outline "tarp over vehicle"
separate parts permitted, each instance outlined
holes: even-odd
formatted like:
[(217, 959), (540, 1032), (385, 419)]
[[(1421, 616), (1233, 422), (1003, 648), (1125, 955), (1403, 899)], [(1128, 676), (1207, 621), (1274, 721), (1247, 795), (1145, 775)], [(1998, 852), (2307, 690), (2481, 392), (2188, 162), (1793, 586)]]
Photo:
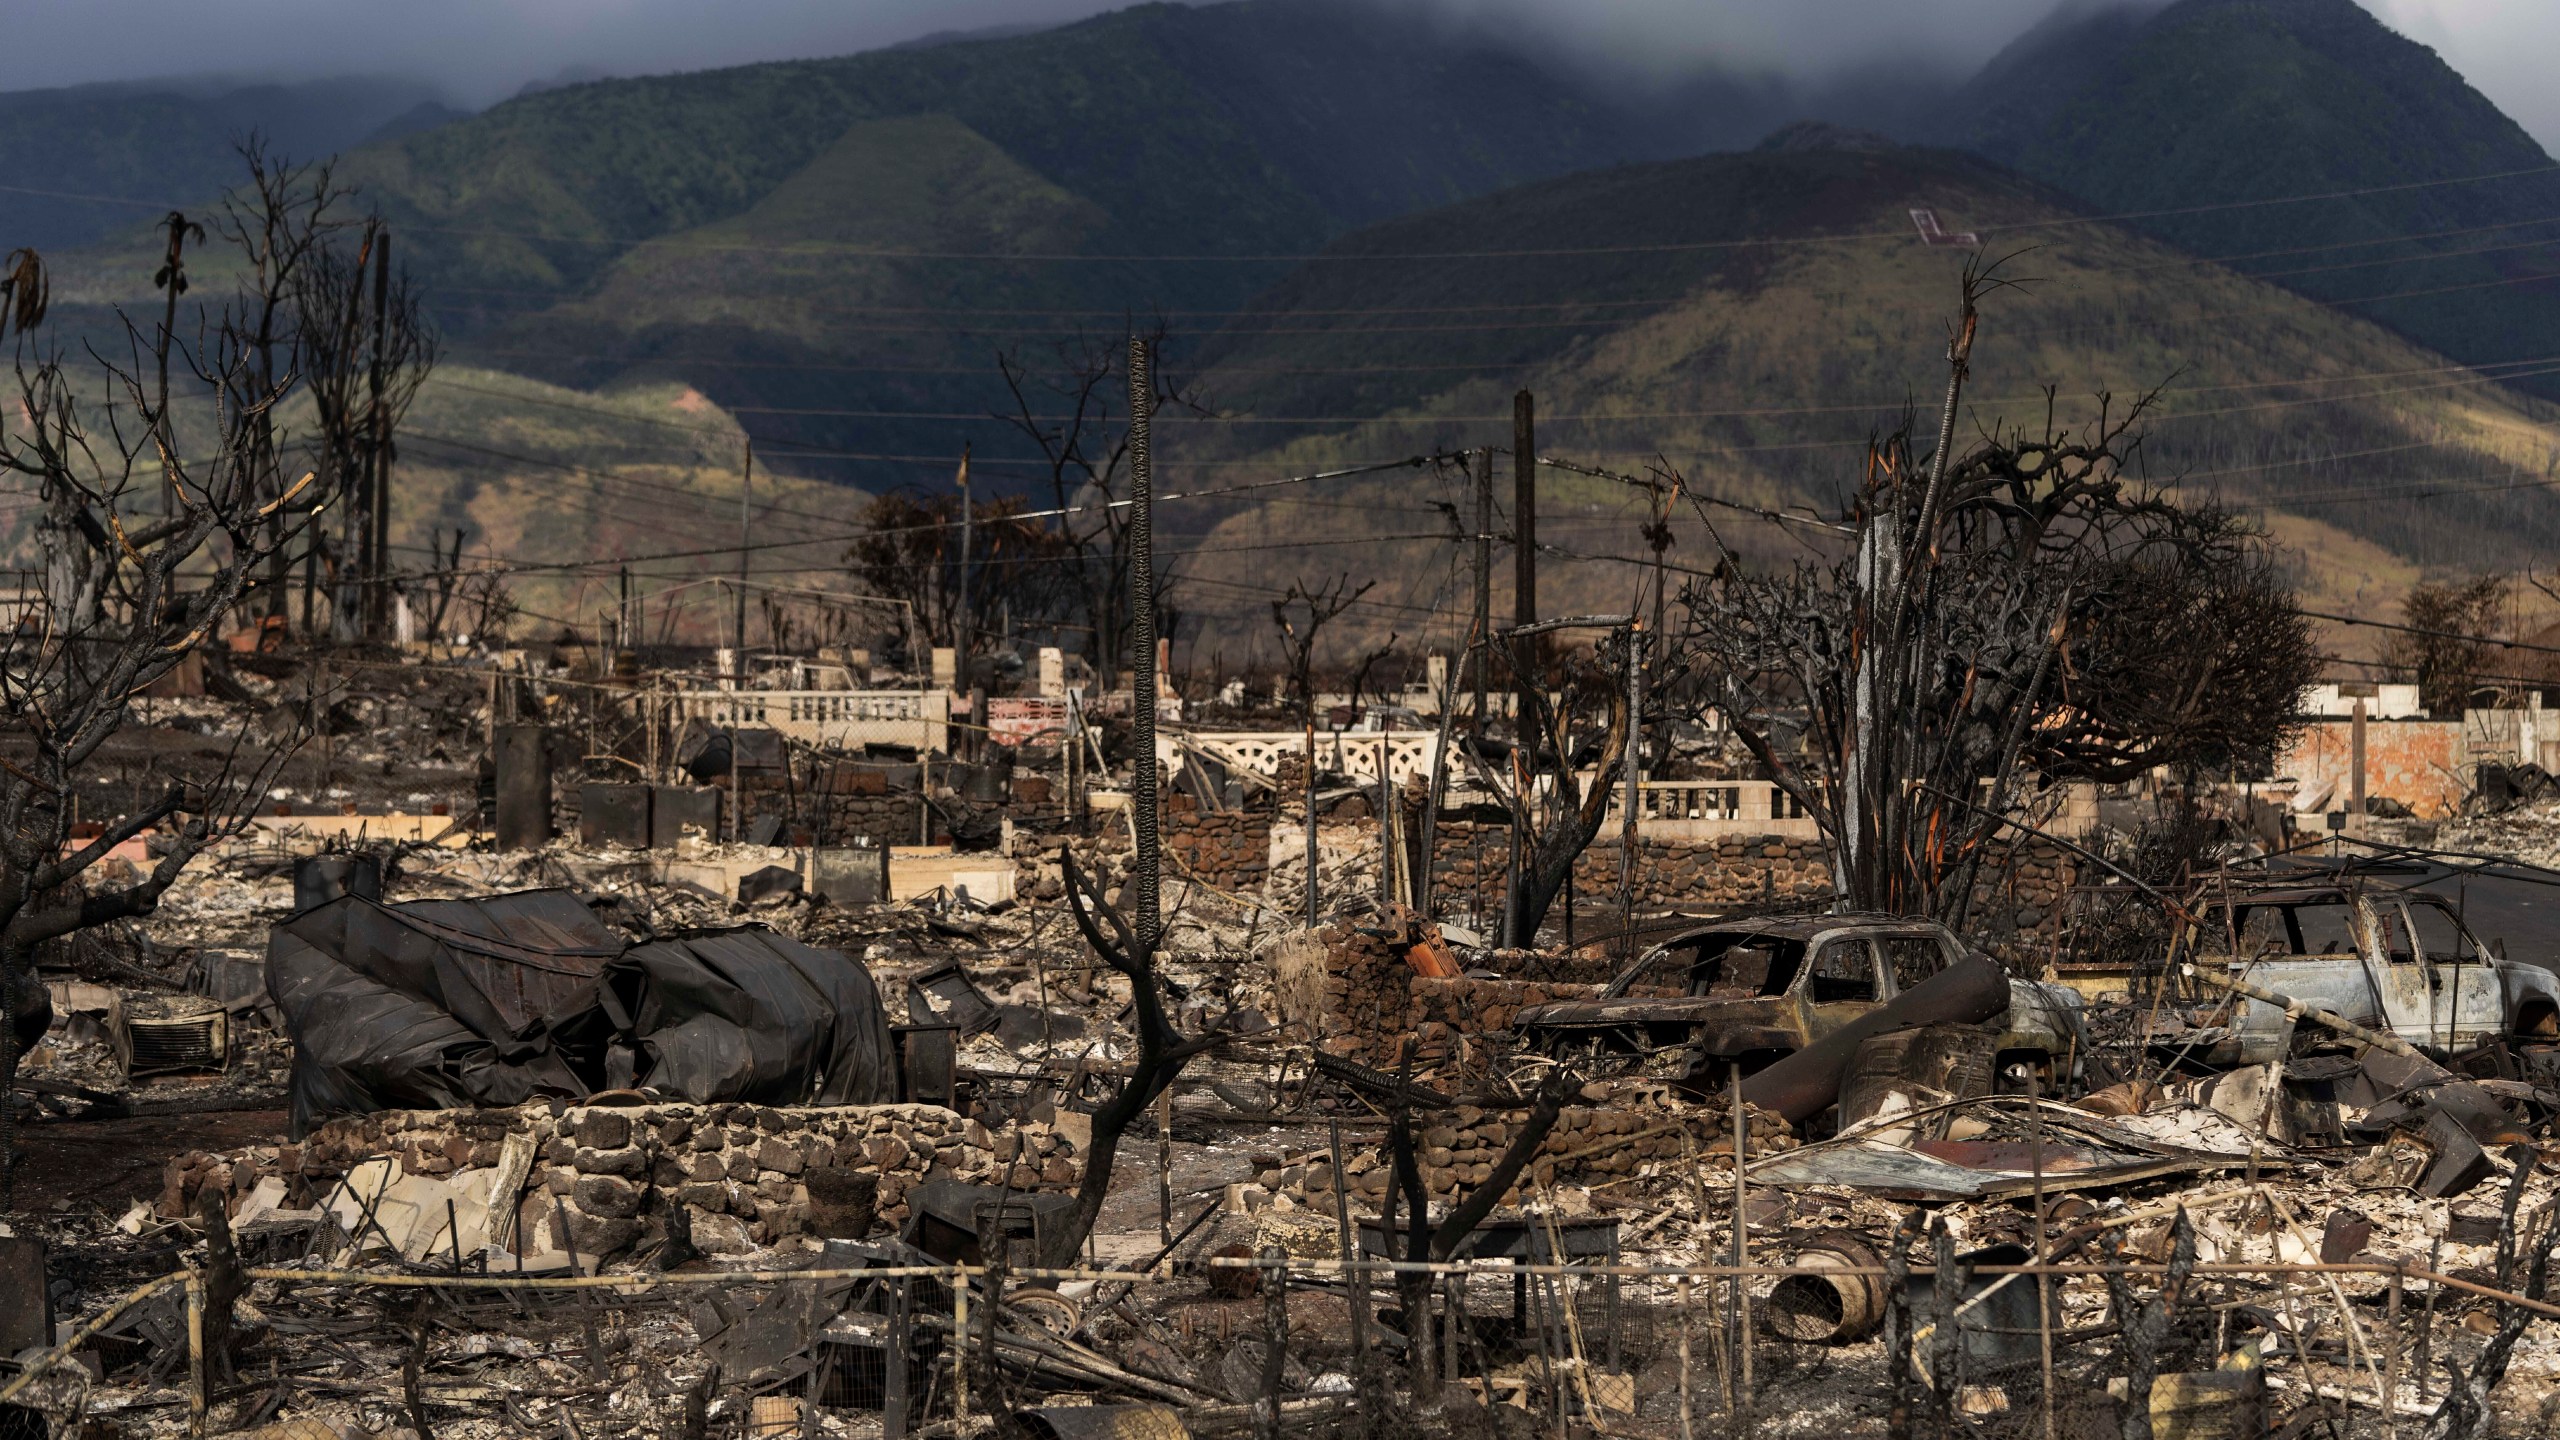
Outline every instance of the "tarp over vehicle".
[(508, 1106), (543, 1097), (580, 1098), (639, 1083), (686, 1101), (754, 1100), (766, 1103), (862, 1103), (895, 1098), (895, 1066), (875, 984), (857, 960), (754, 928), (631, 945), (566, 890), (539, 890), (491, 897), (388, 905), (348, 894), (300, 912), (275, 927), (268, 946), (268, 982), (296, 1051), (290, 1087), (294, 1135), (330, 1117), (385, 1109)]

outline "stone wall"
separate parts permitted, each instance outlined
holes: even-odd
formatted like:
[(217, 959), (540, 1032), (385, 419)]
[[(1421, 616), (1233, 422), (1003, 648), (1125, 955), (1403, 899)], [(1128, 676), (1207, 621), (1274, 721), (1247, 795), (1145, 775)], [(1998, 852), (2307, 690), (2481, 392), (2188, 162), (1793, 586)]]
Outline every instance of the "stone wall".
[(738, 1104), (551, 1108), (540, 1104), (508, 1109), (385, 1112), (330, 1121), (297, 1145), (252, 1148), (232, 1156), (192, 1152), (169, 1161), (159, 1206), (164, 1216), (184, 1215), (207, 1184), (242, 1198), (268, 1175), (283, 1180), (289, 1206), (316, 1205), (351, 1168), (373, 1156), (395, 1156), (406, 1174), (448, 1178), (495, 1166), (510, 1135), (522, 1131), (534, 1144), (534, 1162), (517, 1206), (520, 1233), (560, 1249), (573, 1240), (580, 1254), (609, 1256), (639, 1240), (650, 1219), (677, 1204), (687, 1207), (697, 1246), (714, 1255), (840, 1227), (833, 1216), (812, 1213), (811, 1183), (865, 1177), (873, 1196), (871, 1228), (893, 1230), (907, 1219), (907, 1190), (928, 1180), (945, 1178), (1031, 1190), (1070, 1187), (1080, 1179), (1080, 1161), (1070, 1140), (1043, 1125), (993, 1131), (941, 1107), (917, 1105), (785, 1108)]
[[(1225, 889), (1258, 889), (1267, 875), (1272, 817), (1268, 809), (1204, 813), (1193, 809), (1188, 796), (1176, 795), (1165, 807), (1160, 835), (1167, 854), (1167, 879), (1181, 879), (1187, 868), (1206, 883)], [(1096, 814), (1090, 834), (1072, 835), (1062, 829), (1033, 833), (1018, 817), (1014, 850), (1019, 894), (1041, 899), (1062, 898), (1064, 890), (1059, 856), (1071, 849), (1081, 869), (1108, 888), (1126, 883), (1133, 849), (1128, 820), (1119, 811)]]
[(1551, 1002), (1595, 998), (1599, 985), (1558, 981), (1443, 979), (1408, 976), (1416, 1068), (1433, 1070), (1436, 1083), (1470, 1090), (1489, 1078), (1491, 1055), (1483, 1040), (1490, 1032), (1507, 1032), (1522, 1009)]
[[(1819, 840), (1797, 837), (1763, 836), (1690, 841), (1638, 839), (1635, 874), (1638, 905), (1726, 909), (1771, 906), (1794, 908), (1827, 900), (1832, 892), (1828, 859)], [(1615, 836), (1605, 836), (1577, 858), (1575, 882), (1584, 895), (1616, 897), (1621, 880), (1620, 847)]]
[(1392, 930), (1373, 917), (1365, 920), (1337, 919), (1315, 932), (1323, 951), (1322, 1001), (1316, 1041), (1326, 1052), (1371, 1064), (1391, 1065), (1414, 1023), (1414, 1006), (1408, 983), (1415, 977)]
[(2069, 895), (2078, 882), (2081, 862), (2058, 845), (2035, 839), (2002, 856), (1988, 858), (1974, 887), (1965, 938), (2025, 973), (2032, 973), (2048, 954), (2053, 937), (2066, 920)]
[(1272, 819), (1269, 810), (1202, 813), (1177, 810), (1168, 815), (1163, 837), (1168, 853), (1204, 883), (1231, 890), (1258, 889), (1267, 877)]
[[(1635, 898), (1640, 906), (1727, 909), (1770, 905), (1798, 907), (1830, 896), (1830, 872), (1820, 841), (1794, 837), (1765, 836), (1694, 840), (1639, 840)], [(1441, 912), (1475, 908), (1488, 915), (1500, 914), (1511, 840), (1506, 826), (1449, 821), (1440, 827), (1434, 862), (1434, 895)], [(1584, 852), (1575, 863), (1575, 886), (1580, 894), (1614, 904), (1621, 875), (1617, 836), (1606, 836)]]

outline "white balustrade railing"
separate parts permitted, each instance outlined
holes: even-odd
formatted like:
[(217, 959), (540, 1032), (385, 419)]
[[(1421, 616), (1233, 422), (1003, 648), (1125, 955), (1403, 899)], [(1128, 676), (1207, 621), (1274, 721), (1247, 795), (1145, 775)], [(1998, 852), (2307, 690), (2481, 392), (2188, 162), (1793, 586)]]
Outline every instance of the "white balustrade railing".
[(676, 721), (699, 720), (711, 726), (768, 727), (810, 744), (844, 749), (874, 743), (946, 751), (950, 698), (940, 691), (797, 691), (742, 689), (673, 692), (668, 698)]
[[(1639, 782), (1637, 819), (1639, 835), (1660, 838), (1711, 838), (1730, 835), (1810, 837), (1818, 833), (1815, 822), (1797, 799), (1772, 782), (1763, 780), (1712, 779)], [(1624, 784), (1613, 788), (1612, 802), (1602, 832), (1603, 840), (1620, 832), (1623, 825)]]
[[(1436, 730), (1400, 730), (1396, 731), (1320, 731), (1314, 736), (1319, 765), (1371, 783), (1376, 781), (1383, 758), (1391, 782), (1401, 785), (1415, 776), (1428, 780), (1439, 740)], [(1277, 779), (1282, 758), (1305, 754), (1306, 738), (1304, 731), (1194, 732), (1186, 736), (1189, 744), (1232, 768), (1250, 770), (1268, 779)]]

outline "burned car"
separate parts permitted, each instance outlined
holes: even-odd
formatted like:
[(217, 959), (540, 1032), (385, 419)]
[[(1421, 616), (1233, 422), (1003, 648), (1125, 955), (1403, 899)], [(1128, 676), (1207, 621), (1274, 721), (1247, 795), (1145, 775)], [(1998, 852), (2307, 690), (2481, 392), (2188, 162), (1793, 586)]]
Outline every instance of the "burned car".
[[(1515, 1023), (1528, 1043), (1551, 1054), (1579, 1050), (1634, 1054), (1684, 1052), (1684, 1079), (1715, 1086), (1736, 1067), (1748, 1075), (1865, 1016), (1968, 956), (1967, 948), (1947, 927), (1927, 919), (1850, 913), (1727, 920), (1686, 930), (1649, 950), (1591, 1000), (1552, 1003), (1523, 1010)], [(1989, 1023), (2000, 1031), (1994, 1071), (2004, 1089), (2042, 1090), (2080, 1056), (2080, 995), (2066, 987), (2011, 978), (2009, 1009)]]
[[(2383, 1032), (2438, 1058), (2451, 1058), (2503, 1040), (2560, 1047), (2560, 979), (2541, 967), (2511, 961), (2476, 938), (2455, 906), (2436, 893), (2360, 878), (2308, 882), (2213, 885), (2194, 899), (2196, 918), (2182, 945), (2196, 967), (2333, 1013), (2360, 1026)], [(2261, 1063), (2280, 1059), (2292, 1030), (2281, 1007), (2209, 987), (2154, 1017), (2149, 1040), (2211, 1067)]]

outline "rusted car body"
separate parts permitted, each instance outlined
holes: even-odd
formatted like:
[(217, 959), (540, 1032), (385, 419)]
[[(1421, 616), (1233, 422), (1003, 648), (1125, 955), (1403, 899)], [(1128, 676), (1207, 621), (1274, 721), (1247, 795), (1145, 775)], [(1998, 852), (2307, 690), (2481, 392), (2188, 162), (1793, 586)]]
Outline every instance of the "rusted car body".
[[(2443, 1059), (2503, 1040), (2560, 1043), (2560, 979), (2541, 967), (2508, 961), (2480, 943), (2446, 897), (2368, 879), (2353, 878), (2315, 883), (2210, 886), (2193, 901), (2197, 919), (2184, 940), (2195, 964), (2325, 1010)], [(2218, 991), (2165, 1007), (2152, 1024), (2151, 1045), (2176, 1048), (2198, 1062), (2215, 1067), (2279, 1059), (2289, 1037), (2283, 1009), (2262, 1001), (2233, 999)]]
[[(1872, 1011), (1967, 955), (1963, 943), (1944, 926), (1925, 919), (1854, 913), (1738, 919), (1703, 924), (1674, 935), (1646, 952), (1591, 1000), (1552, 1003), (1523, 1010), (1515, 1023), (1532, 1044), (1552, 1052), (1590, 1048), (1629, 1054), (1688, 1048), (1690, 1078), (1713, 1082), (1736, 1066), (1749, 1074)], [(1998, 1070), (2004, 1082), (2022, 1088), (2040, 1084), (2078, 1054), (2080, 995), (2065, 987), (2011, 978), (2011, 1004), (1999, 1025)]]

